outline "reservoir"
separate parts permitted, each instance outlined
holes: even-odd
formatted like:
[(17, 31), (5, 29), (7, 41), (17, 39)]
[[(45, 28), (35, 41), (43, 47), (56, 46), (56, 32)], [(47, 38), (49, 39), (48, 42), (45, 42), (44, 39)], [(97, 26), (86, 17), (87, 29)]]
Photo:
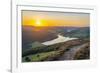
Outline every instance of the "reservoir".
[(58, 35), (58, 38), (48, 41), (42, 43), (42, 44), (47, 45), (52, 45), (58, 43), (65, 42), (71, 40), (78, 39), (76, 38), (65, 37), (61, 35)]

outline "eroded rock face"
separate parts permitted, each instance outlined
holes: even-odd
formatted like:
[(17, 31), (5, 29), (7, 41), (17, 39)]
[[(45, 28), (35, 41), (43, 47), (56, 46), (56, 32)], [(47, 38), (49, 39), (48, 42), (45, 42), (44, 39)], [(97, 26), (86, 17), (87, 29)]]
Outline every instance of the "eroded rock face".
[(72, 41), (65, 42), (58, 47), (59, 54), (57, 55), (48, 57), (46, 61), (57, 61), (70, 60), (78, 60), (85, 59), (89, 59), (90, 55), (90, 48), (89, 44), (90, 46), (89, 41), (79, 40), (70, 40)]
[(90, 47), (89, 43), (87, 43), (82, 47), (80, 47), (80, 48), (76, 53), (74, 57), (74, 60), (79, 60), (86, 59), (90, 59)]

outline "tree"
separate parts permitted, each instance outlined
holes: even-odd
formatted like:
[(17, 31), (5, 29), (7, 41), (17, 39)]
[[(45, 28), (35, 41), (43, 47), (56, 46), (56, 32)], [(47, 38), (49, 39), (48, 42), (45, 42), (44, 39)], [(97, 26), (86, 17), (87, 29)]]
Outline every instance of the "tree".
[(31, 60), (28, 56), (27, 58), (26, 56), (25, 61), (30, 62)]

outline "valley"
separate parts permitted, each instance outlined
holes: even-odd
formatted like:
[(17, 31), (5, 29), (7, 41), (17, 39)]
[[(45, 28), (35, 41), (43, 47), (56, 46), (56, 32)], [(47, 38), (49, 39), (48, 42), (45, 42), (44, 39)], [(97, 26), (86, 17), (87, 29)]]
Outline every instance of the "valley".
[(90, 38), (89, 40), (90, 36), (89, 27), (40, 27), (36, 28), (34, 27), (29, 27), (23, 26), (22, 31), (23, 29), (22, 36), (22, 62), (33, 62), (50, 61), (58, 61), (75, 60), (82, 60), (89, 59), (90, 57)]

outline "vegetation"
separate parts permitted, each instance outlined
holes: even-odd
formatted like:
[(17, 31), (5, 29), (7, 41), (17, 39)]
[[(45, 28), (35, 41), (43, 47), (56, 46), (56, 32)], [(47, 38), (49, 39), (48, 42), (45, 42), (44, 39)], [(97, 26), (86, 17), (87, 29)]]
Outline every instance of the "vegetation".
[[(64, 55), (64, 52), (70, 50), (71, 47), (82, 44), (90, 41), (87, 40), (77, 39), (74, 40), (71, 40), (66, 42), (54, 44), (54, 45), (45, 46), (39, 47), (34, 48), (27, 51), (26, 50), (26, 54), (24, 51), (23, 58), (23, 62), (30, 62), (31, 61), (32, 62), (43, 61), (47, 61), (58, 60), (56, 59), (62, 56), (63, 53)], [(78, 59), (79, 58), (78, 55), (75, 55), (74, 59)]]
[[(90, 57), (90, 48), (89, 44), (90, 40), (90, 28), (88, 27), (54, 27), (50, 28), (52, 27), (45, 28), (41, 27), (42, 30), (41, 31), (37, 31), (33, 30), (33, 27), (23, 27), (22, 30), (23, 28), (22, 39), (22, 62), (32, 62), (47, 61), (52, 61), (59, 60), (59, 58), (61, 58), (64, 54), (66, 52), (71, 52), (71, 49), (74, 48), (72, 47), (77, 48), (77, 46), (79, 46), (78, 50), (73, 50), (75, 51), (72, 59), (76, 60), (89, 59)], [(68, 41), (55, 44), (47, 46), (48, 45), (44, 45), (39, 42), (43, 42), (51, 40), (57, 38), (57, 34), (60, 34), (66, 37), (70, 37), (79, 38), (77, 39), (76, 39)], [(63, 59), (61, 60), (65, 60), (67, 59)], [(69, 54), (70, 53), (66, 54), (69, 55)], [(42, 37), (39, 36), (41, 35)], [(37, 34), (38, 33), (40, 34)], [(84, 46), (81, 46), (82, 45)]]

